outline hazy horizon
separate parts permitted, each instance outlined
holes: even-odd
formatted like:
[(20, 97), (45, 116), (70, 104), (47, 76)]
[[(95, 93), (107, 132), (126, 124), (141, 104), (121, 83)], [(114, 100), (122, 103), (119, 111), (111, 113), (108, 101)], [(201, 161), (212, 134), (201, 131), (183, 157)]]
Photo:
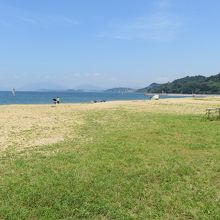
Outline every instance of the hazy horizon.
[(198, 75), (214, 75), (220, 72), (218, 54), (220, 50), (219, 38), (220, 32), (218, 28), (220, 16), (220, 2), (216, 0), (205, 1), (177, 0), (113, 0), (109, 1), (95, 0), (66, 0), (62, 1), (56, 0), (40, 0), (36, 1), (22, 0), (0, 0), (0, 46), (1, 50), (0, 57), (0, 90), (6, 90), (28, 88), (33, 90), (40, 89), (53, 89), (57, 86), (63, 89), (79, 89), (85, 85), (105, 89), (116, 87), (142, 88), (154, 82), (163, 83), (187, 76)]

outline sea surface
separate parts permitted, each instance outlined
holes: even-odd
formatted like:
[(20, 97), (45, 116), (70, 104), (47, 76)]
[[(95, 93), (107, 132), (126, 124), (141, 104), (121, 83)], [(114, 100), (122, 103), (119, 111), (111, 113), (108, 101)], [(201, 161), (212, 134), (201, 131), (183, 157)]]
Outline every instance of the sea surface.
[[(99, 102), (105, 100), (105, 101), (128, 100), (149, 100), (151, 96), (145, 96), (144, 94), (140, 93), (123, 93), (125, 94), (117, 93), (94, 92), (65, 92), (61, 91), (53, 92), (16, 92), (15, 96), (13, 96), (12, 92), (8, 91), (4, 92), (5, 91), (0, 91), (0, 105), (13, 104), (49, 104), (53, 103), (53, 98), (58, 97), (56, 96), (60, 97), (60, 102), (63, 103), (88, 103), (93, 101), (97, 101)], [(159, 98), (181, 98), (184, 96), (168, 96), (164, 95)]]

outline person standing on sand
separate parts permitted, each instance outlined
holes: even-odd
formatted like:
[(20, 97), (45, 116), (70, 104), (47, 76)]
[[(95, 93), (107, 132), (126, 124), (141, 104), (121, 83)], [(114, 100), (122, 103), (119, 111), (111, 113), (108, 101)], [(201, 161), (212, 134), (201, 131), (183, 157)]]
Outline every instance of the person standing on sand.
[(60, 102), (60, 98), (58, 96), (56, 99), (56, 103), (59, 104)]

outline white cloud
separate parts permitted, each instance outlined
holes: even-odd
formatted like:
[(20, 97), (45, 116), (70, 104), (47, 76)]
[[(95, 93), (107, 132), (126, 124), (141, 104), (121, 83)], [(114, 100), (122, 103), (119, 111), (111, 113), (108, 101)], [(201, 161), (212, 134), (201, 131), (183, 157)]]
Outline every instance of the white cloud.
[(85, 74), (84, 75), (84, 76), (89, 77), (100, 77), (104, 75), (97, 73), (87, 73)]
[(157, 0), (159, 1), (155, 1), (154, 4), (156, 9), (165, 10), (170, 9), (171, 8), (173, 4), (173, 0)]
[(40, 27), (47, 28), (53, 26), (63, 26), (68, 27), (77, 25), (80, 23), (76, 20), (68, 17), (67, 16), (59, 15), (22, 15), (23, 16), (18, 16), (17, 19), (18, 21), (31, 25), (39, 26)]
[(44, 13), (37, 11), (32, 11), (21, 8), (8, 6), (4, 8), (1, 8), (0, 12), (0, 26), (3, 26), (7, 27), (11, 26), (15, 27), (23, 25), (26, 25), (44, 28), (57, 27), (70, 27), (78, 25), (80, 23), (76, 19), (71, 16), (67, 16), (63, 14), (55, 13), (52, 12)]
[(134, 18), (127, 22), (123, 22), (119, 25), (115, 24), (113, 29), (99, 35), (101, 37), (108, 37), (118, 39), (124, 39), (131, 40), (135, 39), (152, 40), (171, 40), (176, 37), (179, 29), (183, 24), (183, 20), (181, 18), (170, 11), (172, 4), (171, 0), (160, 0), (155, 3), (151, 13)]

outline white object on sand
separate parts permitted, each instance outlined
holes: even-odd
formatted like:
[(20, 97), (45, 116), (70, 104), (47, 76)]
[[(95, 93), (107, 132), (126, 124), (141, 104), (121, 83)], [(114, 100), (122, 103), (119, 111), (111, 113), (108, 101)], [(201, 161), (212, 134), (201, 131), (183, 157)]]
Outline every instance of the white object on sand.
[(153, 100), (159, 100), (159, 95), (155, 95), (150, 99)]

